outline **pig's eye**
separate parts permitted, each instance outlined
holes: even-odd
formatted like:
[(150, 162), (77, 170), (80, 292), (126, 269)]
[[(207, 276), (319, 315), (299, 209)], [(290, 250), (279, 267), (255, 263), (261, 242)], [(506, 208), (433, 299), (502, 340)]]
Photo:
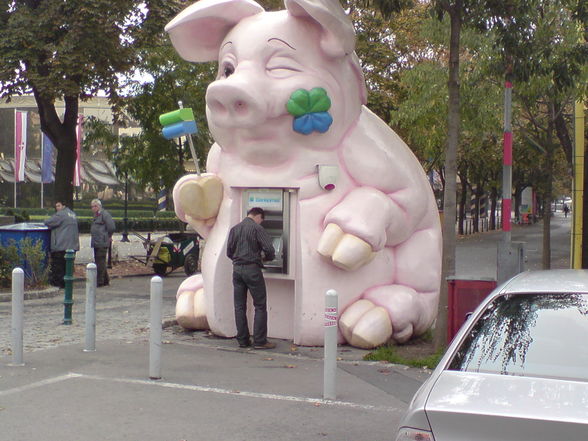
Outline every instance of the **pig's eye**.
[(226, 78), (227, 78), (234, 73), (235, 69), (233, 65), (231, 64), (225, 64), (222, 69), (223, 76)]
[(290, 58), (282, 57), (274, 57), (267, 63), (266, 68), (267, 72), (273, 77), (278, 78), (286, 78), (298, 72), (302, 72), (303, 70), (302, 66), (298, 63)]

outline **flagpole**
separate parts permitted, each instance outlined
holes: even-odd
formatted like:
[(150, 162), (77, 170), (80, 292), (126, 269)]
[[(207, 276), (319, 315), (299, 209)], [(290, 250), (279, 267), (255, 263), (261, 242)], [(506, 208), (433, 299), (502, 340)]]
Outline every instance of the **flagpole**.
[(16, 142), (17, 120), (17, 111), (18, 110), (14, 109), (14, 118), (15, 138), (14, 159), (14, 172), (15, 170), (14, 177), (14, 207), (16, 210), (17, 206), (17, 190), (18, 172), (17, 168), (18, 166), (17, 162), (16, 147)]
[(43, 169), (44, 149), (44, 140), (43, 133), (41, 130), (41, 197), (41, 201), (40, 208), (43, 209), (44, 207), (44, 192), (43, 173)]

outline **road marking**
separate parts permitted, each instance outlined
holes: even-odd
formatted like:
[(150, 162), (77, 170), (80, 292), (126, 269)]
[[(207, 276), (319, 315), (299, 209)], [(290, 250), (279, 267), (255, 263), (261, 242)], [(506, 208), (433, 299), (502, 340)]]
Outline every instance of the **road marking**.
[(112, 381), (122, 383), (142, 385), (146, 386), (185, 390), (235, 396), (276, 400), (306, 403), (316, 405), (324, 405), (336, 407), (351, 408), (388, 412), (399, 412), (405, 410), (400, 408), (365, 404), (334, 400), (326, 400), (313, 398), (253, 392), (247, 391), (239, 391), (205, 386), (191, 385), (157, 381), (126, 378), (116, 378), (82, 374), (74, 374), (76, 377), (102, 381)]
[(127, 378), (107, 377), (75, 373), (69, 373), (67, 374), (42, 380), (10, 389), (0, 391), (0, 396), (4, 396), (19, 393), (68, 380), (78, 378), (99, 381), (109, 381), (121, 383), (132, 384), (154, 387), (159, 387), (175, 389), (235, 396), (295, 402), (345, 408), (352, 408), (366, 410), (386, 412), (400, 412), (405, 410), (397, 407), (380, 406), (335, 400), (326, 400), (315, 398), (244, 391), (232, 390), (214, 387), (182, 384), (158, 381), (146, 380)]
[(73, 373), (67, 374), (56, 377), (50, 378), (36, 382), (31, 383), (26, 385), (2, 391), (0, 391), (0, 396), (3, 396), (22, 392), (40, 387), (61, 382), (74, 378), (79, 378), (81, 375)]

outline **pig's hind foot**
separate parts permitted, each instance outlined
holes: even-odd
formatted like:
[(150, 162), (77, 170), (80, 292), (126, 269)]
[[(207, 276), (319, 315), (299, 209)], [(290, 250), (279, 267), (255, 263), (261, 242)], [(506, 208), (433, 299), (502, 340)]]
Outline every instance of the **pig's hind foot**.
[(176, 304), (176, 319), (178, 323), (182, 328), (190, 330), (204, 330), (209, 328), (206, 316), (205, 300), (202, 277), (199, 273), (186, 279), (178, 288)]
[(350, 305), (343, 313), (339, 321), (339, 327), (344, 337), (350, 345), (366, 349), (370, 349), (381, 345), (391, 340), (397, 343), (403, 343), (409, 340), (414, 334), (424, 332), (426, 328), (425, 322), (430, 323), (429, 319), (421, 316), (422, 308), (418, 299), (421, 294), (409, 287), (401, 285), (389, 285), (372, 288), (366, 291), (361, 299)]

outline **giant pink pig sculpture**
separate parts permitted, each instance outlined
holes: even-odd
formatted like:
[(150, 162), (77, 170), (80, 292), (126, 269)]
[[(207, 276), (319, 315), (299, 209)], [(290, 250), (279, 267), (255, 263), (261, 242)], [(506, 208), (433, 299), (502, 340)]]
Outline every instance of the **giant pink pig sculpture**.
[(232, 265), (225, 253), (228, 230), (244, 217), (245, 189), (280, 189), (289, 194), (286, 203), (289, 214), (286, 270), (279, 274), (267, 273), (269, 337), (292, 339), (300, 345), (323, 345), (325, 292), (333, 288), (339, 293), (339, 341), (368, 349), (392, 340), (400, 343), (425, 332), (436, 318), (441, 270), (441, 242), (440, 223), (434, 197), (420, 164), (401, 138), (365, 106), (366, 88), (356, 53), (354, 28), (337, 0), (285, 0), (286, 11), (268, 12), (252, 0), (202, 0), (185, 9), (166, 26), (176, 51), (186, 60), (196, 62), (219, 60), (218, 78), (208, 87), (206, 97), (208, 125), (215, 141), (207, 158), (207, 174), (185, 176), (178, 181), (173, 192), (177, 215), (195, 228), (206, 240), (202, 263), (202, 274), (189, 277), (178, 289), (176, 312), (178, 323), (186, 329), (209, 329), (217, 335), (229, 337), (236, 335), (232, 295)]

